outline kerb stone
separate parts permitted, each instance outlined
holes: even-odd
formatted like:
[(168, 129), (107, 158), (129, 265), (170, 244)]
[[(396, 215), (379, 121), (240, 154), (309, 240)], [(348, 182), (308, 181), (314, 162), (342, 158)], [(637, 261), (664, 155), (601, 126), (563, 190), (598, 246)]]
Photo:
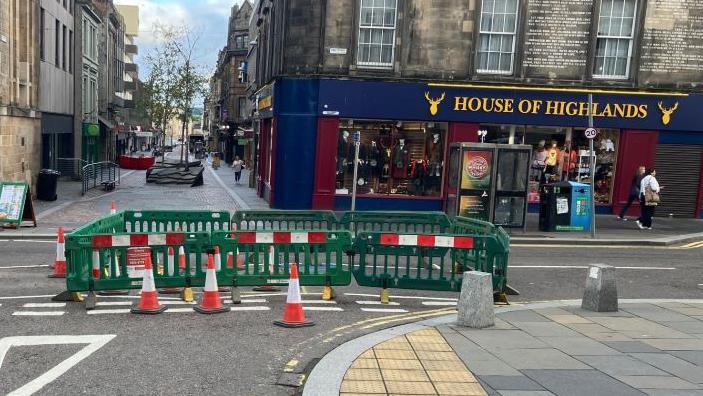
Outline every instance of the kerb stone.
[(585, 310), (596, 312), (618, 312), (618, 300), (615, 273), (615, 268), (611, 266), (602, 264), (593, 264), (589, 266), (586, 280), (586, 284), (581, 307)]
[(458, 315), (457, 323), (461, 326), (473, 328), (482, 328), (494, 326), (495, 320), (495, 315), (493, 305), (493, 296), (492, 277), (490, 273), (474, 271), (468, 271), (463, 273), (462, 287), (459, 300), (457, 305)]

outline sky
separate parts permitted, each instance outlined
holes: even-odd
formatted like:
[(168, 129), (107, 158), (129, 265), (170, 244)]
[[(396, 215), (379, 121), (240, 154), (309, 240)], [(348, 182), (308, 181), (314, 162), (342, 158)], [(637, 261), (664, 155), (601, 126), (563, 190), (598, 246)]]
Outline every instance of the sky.
[(153, 30), (155, 24), (170, 25), (181, 25), (186, 24), (201, 35), (196, 52), (195, 62), (203, 66), (209, 71), (214, 70), (219, 50), (226, 44), (228, 21), (231, 11), (231, 7), (235, 4), (240, 4), (243, 0), (114, 0), (114, 4), (138, 5), (140, 14), (140, 32), (137, 41), (139, 52), (135, 62), (139, 65), (140, 78), (145, 78), (148, 72), (143, 62), (147, 53), (154, 47), (155, 43)]

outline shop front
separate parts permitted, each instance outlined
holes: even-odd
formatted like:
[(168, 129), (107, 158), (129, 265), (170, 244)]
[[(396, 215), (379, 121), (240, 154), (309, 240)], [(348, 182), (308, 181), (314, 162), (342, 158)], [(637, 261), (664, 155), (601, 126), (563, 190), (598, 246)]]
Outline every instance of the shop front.
[[(626, 203), (632, 177), (639, 166), (657, 167), (661, 184), (670, 186), (670, 208), (663, 204), (667, 212), (679, 217), (701, 217), (703, 196), (703, 124), (697, 121), (696, 109), (703, 108), (703, 95), (668, 92), (652, 92), (592, 90), (594, 123), (598, 131), (594, 153), (589, 153), (589, 141), (584, 135), (589, 113), (588, 91), (577, 89), (413, 83), (315, 79), (283, 79), (266, 88), (268, 94), (259, 96), (259, 160), (257, 174), (260, 195), (266, 198), (274, 209), (323, 209), (346, 210), (350, 208), (353, 181), (354, 153), (353, 134), (359, 132), (361, 137), (357, 184), (357, 210), (445, 210), (448, 191), (447, 169), (449, 146), (454, 143), (479, 141), (479, 130), (485, 143), (531, 146), (529, 170), (528, 202), (531, 211), (536, 211), (539, 203), (539, 185), (551, 182), (587, 182), (591, 161), (596, 163), (595, 198), (599, 214), (617, 211)], [(677, 170), (676, 151), (686, 156), (685, 169)]]

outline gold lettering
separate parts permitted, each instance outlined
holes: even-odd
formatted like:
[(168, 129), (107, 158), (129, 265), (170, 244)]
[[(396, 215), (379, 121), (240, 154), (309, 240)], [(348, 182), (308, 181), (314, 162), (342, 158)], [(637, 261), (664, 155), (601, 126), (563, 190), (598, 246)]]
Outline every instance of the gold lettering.
[(625, 113), (626, 105), (620, 104), (614, 104), (614, 115), (617, 117), (625, 118)]
[[(495, 100), (494, 98), (490, 98), (490, 100), (487, 98), (482, 98), (481, 104), (484, 112), (493, 112), (494, 108), (494, 104)], [(490, 107), (489, 109), (488, 105), (490, 101)]]
[(588, 102), (579, 102), (579, 115), (582, 116), (587, 116), (589, 115), (588, 110)]
[(513, 105), (514, 103), (514, 99), (506, 99), (505, 102), (505, 111), (503, 112), (509, 113), (513, 113), (514, 111)]
[(454, 111), (466, 111), (467, 109), (467, 104), (468, 98), (466, 97), (455, 97), (455, 104)]
[(606, 104), (605, 108), (603, 109), (602, 116), (605, 117), (613, 117), (612, 109), (610, 104)]
[(496, 99), (494, 104), (495, 106), (494, 111), (500, 113), (504, 112), (504, 103), (505, 99), (504, 99), (498, 98), (500, 99)]
[(537, 114), (541, 107), (541, 104), (544, 102), (541, 100), (532, 100), (532, 105), (533, 109), (532, 114)]
[(551, 100), (546, 102), (546, 109), (545, 114), (548, 115), (559, 115), (558, 112), (558, 103), (560, 102), (552, 101)]
[(648, 115), (648, 106), (645, 104), (639, 106), (639, 113), (640, 113), (638, 117), (643, 119), (647, 117)]
[(521, 100), (518, 104), (518, 111), (524, 114), (530, 113), (532, 111), (531, 106), (532, 103), (528, 100)]
[(638, 109), (639, 110), (637, 106), (630, 104), (628, 104), (624, 106), (626, 106), (625, 117), (628, 118), (633, 118), (637, 117), (638, 113)]
[(475, 112), (480, 111), (481, 109), (481, 101), (479, 98), (473, 97), (469, 99), (468, 106), (470, 111)]
[(565, 110), (566, 110), (566, 114), (570, 116), (576, 116), (578, 113), (578, 103), (576, 102), (567, 102)]

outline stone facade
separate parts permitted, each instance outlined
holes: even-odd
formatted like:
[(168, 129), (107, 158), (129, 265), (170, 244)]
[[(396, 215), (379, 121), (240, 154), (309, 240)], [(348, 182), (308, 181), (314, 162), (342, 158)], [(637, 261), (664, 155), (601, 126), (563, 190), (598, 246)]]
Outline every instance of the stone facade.
[(21, 181), (30, 182), (33, 191), (41, 162), (40, 114), (38, 110), (39, 98), (38, 90), (39, 84), (39, 52), (36, 46), (39, 41), (38, 28), (39, 2), (35, 0), (11, 0), (0, 2), (0, 181)]
[(531, 85), (542, 85), (696, 89), (703, 81), (700, 65), (703, 60), (703, 6), (699, 0), (671, 0), (633, 1), (634, 17), (626, 74), (614, 77), (599, 75), (595, 59), (604, 49), (598, 47), (601, 12), (599, 0), (542, 0), (516, 1), (514, 42), (511, 51), (511, 69), (498, 72), (480, 70), (479, 62), (481, 17), (486, 0), (397, 0), (392, 62), (382, 67), (368, 67), (359, 64), (359, 29), (361, 0), (271, 0), (260, 2), (254, 11), (256, 50), (256, 85), (260, 87), (280, 76), (317, 76), (425, 80), (494, 82)]

